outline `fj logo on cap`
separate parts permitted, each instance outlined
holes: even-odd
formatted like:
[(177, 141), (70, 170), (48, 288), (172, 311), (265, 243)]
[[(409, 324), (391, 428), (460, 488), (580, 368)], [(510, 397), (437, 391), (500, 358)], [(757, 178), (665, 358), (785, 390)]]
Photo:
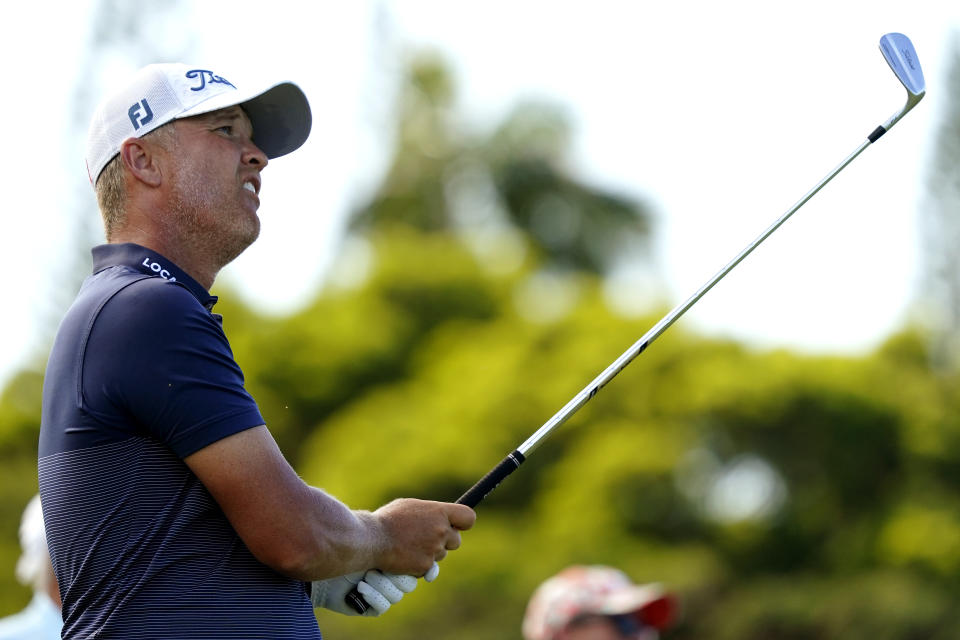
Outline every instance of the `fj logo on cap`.
[(141, 100), (143, 101), (133, 104), (128, 110), (128, 115), (135, 130), (148, 123), (153, 119), (153, 114), (146, 99)]
[(223, 77), (215, 75), (212, 71), (199, 69), (194, 69), (185, 73), (186, 77), (190, 79), (199, 79), (199, 85), (195, 87), (191, 87), (191, 91), (200, 91), (206, 88), (207, 83), (215, 84), (216, 83), (225, 84), (235, 89), (237, 88)]

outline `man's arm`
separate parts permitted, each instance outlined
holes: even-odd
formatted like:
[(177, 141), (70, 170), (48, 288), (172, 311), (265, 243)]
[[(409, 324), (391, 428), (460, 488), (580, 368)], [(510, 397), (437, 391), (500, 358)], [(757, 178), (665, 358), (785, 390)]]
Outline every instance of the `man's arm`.
[(257, 559), (284, 575), (303, 580), (317, 580), (375, 568), (394, 573), (420, 576), (430, 569), (432, 564), (460, 545), (460, 531), (472, 527), (475, 517), (473, 510), (463, 505), (410, 499), (396, 500), (373, 512), (355, 511), (321, 490), (309, 486), (301, 480), (283, 456), (266, 426), (259, 426), (226, 437), (186, 457), (185, 462), (210, 492), (246, 545)]

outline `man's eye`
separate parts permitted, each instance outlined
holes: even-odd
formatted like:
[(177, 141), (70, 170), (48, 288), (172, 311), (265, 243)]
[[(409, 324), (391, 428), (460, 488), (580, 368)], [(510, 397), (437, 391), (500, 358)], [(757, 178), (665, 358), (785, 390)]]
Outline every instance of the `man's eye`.
[(225, 125), (220, 127), (219, 127), (215, 130), (217, 131), (221, 131), (227, 134), (227, 135), (231, 135), (233, 131), (233, 127), (229, 125)]

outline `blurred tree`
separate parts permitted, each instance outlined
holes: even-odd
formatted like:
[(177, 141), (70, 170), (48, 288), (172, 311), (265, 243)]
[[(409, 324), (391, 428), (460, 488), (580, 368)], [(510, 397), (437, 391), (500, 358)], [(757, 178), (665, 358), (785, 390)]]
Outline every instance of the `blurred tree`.
[(445, 323), (463, 319), (486, 319), (495, 312), (496, 284), (485, 279), (465, 248), (443, 236), (429, 237), (399, 227), (388, 242), (373, 234), (378, 271), (362, 288), (350, 290), (331, 288), (301, 311), (287, 318), (267, 320), (234, 303), (229, 293), (220, 307), (235, 356), (247, 374), (247, 385), (263, 411), (279, 443), (295, 461), (299, 459), (299, 446), (330, 414), (381, 384), (408, 377), (413, 354), (429, 333)]
[(626, 261), (649, 260), (650, 210), (636, 201), (585, 185), (571, 176), (565, 165), (571, 129), (561, 109), (549, 103), (526, 103), (518, 105), (490, 135), (477, 139), (467, 134), (454, 115), (455, 86), (449, 71), (440, 57), (428, 53), (414, 56), (400, 94), (397, 116), (395, 152), (382, 188), (351, 216), (354, 231), (401, 223), (426, 231), (457, 231), (472, 237), (507, 226), (520, 230), (548, 269), (572, 269), (603, 273)]
[[(498, 620), (519, 621), (526, 598), (540, 578), (571, 562), (601, 562), (619, 565), (641, 579), (663, 581), (681, 591), (687, 604), (680, 637), (814, 638), (945, 637), (960, 630), (953, 610), (957, 555), (957, 478), (933, 477), (911, 443), (928, 413), (947, 415), (956, 404), (921, 367), (901, 372), (885, 352), (870, 358), (811, 358), (781, 353), (757, 354), (727, 343), (694, 339), (681, 333), (666, 336), (539, 449), (536, 454), (480, 506), (477, 528), (465, 535), (465, 547), (444, 562), (443, 589), (426, 585), (404, 605), (403, 617), (384, 621), (386, 636), (413, 639), (427, 627), (437, 636), (508, 638)], [(304, 446), (304, 477), (361, 507), (372, 507), (398, 494), (453, 500), (555, 410), (636, 334), (636, 326), (610, 315), (594, 295), (570, 317), (553, 325), (526, 325), (506, 313), (492, 322), (459, 322), (441, 331), (414, 356), (409, 378), (381, 386), (334, 413)], [(321, 615), (323, 626), (341, 637), (367, 637), (368, 624)], [(923, 593), (923, 603), (913, 604), (912, 593)], [(956, 426), (940, 425), (955, 437)], [(437, 616), (452, 609), (458, 616)]]
[(40, 417), (42, 374), (37, 371), (25, 369), (14, 375), (0, 394), (0, 616), (20, 610), (28, 603), (32, 595), (31, 588), (18, 584), (14, 577), (14, 568), (20, 553), (18, 531), (23, 510), (32, 496), (37, 492), (37, 442)]
[(927, 182), (927, 196), (922, 207), (923, 275), (923, 307), (927, 310), (926, 319), (932, 328), (931, 361), (936, 368), (956, 371), (960, 365), (960, 254), (955, 250), (960, 244), (960, 225), (956, 213), (960, 205), (960, 172), (956, 169), (960, 163), (960, 43), (955, 36), (952, 41), (953, 51), (948, 68), (946, 93), (948, 99), (941, 117)]

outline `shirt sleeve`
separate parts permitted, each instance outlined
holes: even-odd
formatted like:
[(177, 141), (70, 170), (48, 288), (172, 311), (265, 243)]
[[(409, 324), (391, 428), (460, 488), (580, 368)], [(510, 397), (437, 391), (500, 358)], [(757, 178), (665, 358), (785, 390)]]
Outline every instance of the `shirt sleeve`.
[(265, 423), (255, 402), (245, 388), (243, 374), (236, 362), (219, 320), (200, 304), (190, 291), (181, 285), (158, 278), (148, 278), (135, 283), (118, 292), (101, 310), (92, 328), (83, 363), (82, 400), (107, 429), (147, 435), (167, 444), (181, 459), (222, 438)]

